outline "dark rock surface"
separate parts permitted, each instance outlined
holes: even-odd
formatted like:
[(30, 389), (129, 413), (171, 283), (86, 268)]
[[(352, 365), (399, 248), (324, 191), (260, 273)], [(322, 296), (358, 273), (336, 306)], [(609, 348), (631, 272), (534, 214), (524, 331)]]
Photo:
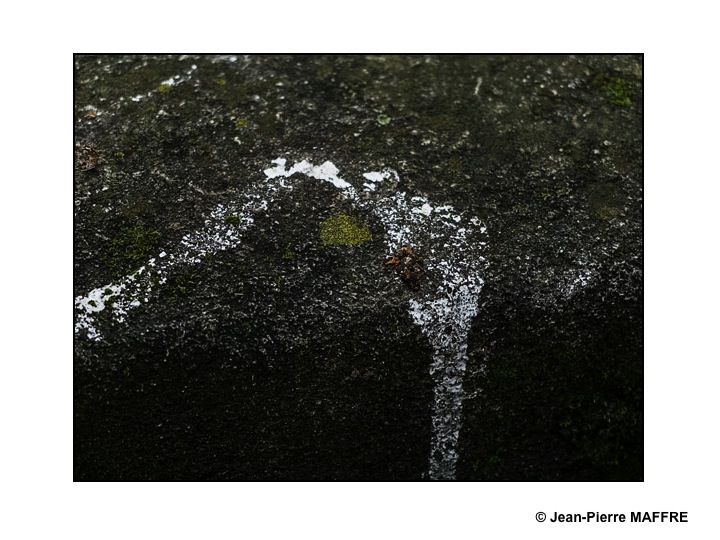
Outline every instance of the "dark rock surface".
[[(254, 208), (249, 229), (232, 205), (244, 202), (276, 158), (337, 165), (339, 175), (361, 191), (365, 172), (394, 168), (399, 177), (379, 184), (378, 193), (402, 192), (453, 208), (466, 219), (479, 218), (487, 229), (482, 239), (447, 247), (447, 258), (482, 249), (484, 283), (469, 333), (455, 477), (464, 480), (641, 480), (643, 476), (642, 151), (642, 57), (633, 56), (236, 56), (76, 56), (75, 61), (75, 242), (74, 297), (88, 300), (90, 291), (119, 283), (145, 265), (148, 287), (121, 322), (109, 306), (93, 316), (100, 339), (90, 339), (86, 326), (75, 333), (75, 479), (80, 480), (192, 480), (291, 479), (405, 480), (427, 478), (433, 435), (433, 345), (408, 313), (408, 302), (418, 294), (431, 294), (440, 278), (430, 270), (415, 292), (386, 265), (388, 225), (362, 203), (344, 198), (333, 185), (295, 173), (292, 190), (278, 192), (270, 209)], [(149, 260), (181, 255), (184, 236), (216, 225), (223, 232), (238, 229), (239, 241), (153, 275)], [(345, 214), (364, 231), (356, 245), (323, 245), (320, 229)], [(418, 253), (430, 258), (430, 243), (422, 241)], [(374, 193), (359, 192), (360, 200), (373, 200)]]

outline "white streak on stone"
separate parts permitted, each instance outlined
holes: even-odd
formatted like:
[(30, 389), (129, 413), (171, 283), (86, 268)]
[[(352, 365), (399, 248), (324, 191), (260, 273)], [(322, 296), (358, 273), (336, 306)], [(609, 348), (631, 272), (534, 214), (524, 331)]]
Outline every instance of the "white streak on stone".
[(478, 76), (477, 79), (476, 86), (475, 86), (473, 94), (476, 95), (478, 95), (479, 91), (483, 81), (482, 77)]
[[(359, 208), (373, 214), (385, 226), (387, 253), (393, 255), (402, 245), (410, 245), (421, 252), (429, 275), (436, 285), (430, 292), (419, 292), (409, 301), (408, 310), (411, 319), (428, 339), (433, 350), (430, 373), (435, 383), (432, 423), (433, 429), (430, 452), (429, 475), (431, 479), (451, 479), (455, 477), (463, 397), (462, 382), (467, 360), (467, 342), (472, 322), (477, 313), (478, 298), (483, 285), (481, 275), (486, 263), (480, 254), (486, 243), (481, 240), (486, 228), (478, 218), (472, 218), (461, 227), (462, 217), (449, 205), (433, 207), (425, 197), (407, 197), (403, 191), (385, 196), (360, 200), (352, 184), (338, 176), (339, 171), (333, 163), (326, 161), (317, 167), (304, 159), (288, 168), (286, 159), (278, 158), (272, 162), (275, 166), (264, 170), (265, 180), (250, 188), (239, 200), (216, 206), (202, 228), (183, 237), (174, 254), (169, 255), (164, 251), (118, 283), (97, 288), (75, 299), (76, 315), (75, 332), (84, 331), (90, 340), (101, 340), (95, 317), (109, 306), (111, 318), (120, 323), (124, 322), (129, 311), (141, 305), (140, 298), (147, 302), (154, 288), (165, 283), (173, 267), (197, 264), (210, 254), (236, 247), (249, 227), (254, 223), (254, 213), (266, 211), (275, 200), (279, 191), (293, 189), (292, 176), (298, 173), (333, 185)], [(374, 192), (377, 184), (391, 178), (400, 179), (394, 170), (364, 173), (366, 191)], [(228, 223), (230, 215), (237, 218)]]
[[(414, 299), (410, 301), (409, 311), (413, 320), (428, 338), (433, 349), (433, 360), (429, 371), (435, 383), (432, 421), (433, 431), (431, 445), (429, 475), (431, 479), (454, 479), (458, 455), (458, 442), (460, 430), (463, 394), (462, 383), (467, 361), (467, 342), (473, 318), (477, 313), (477, 303), (483, 280), (477, 275), (465, 276), (451, 269), (453, 280), (446, 280), (436, 291), (436, 298), (418, 301)], [(453, 282), (465, 282), (456, 289), (448, 285)]]
[(409, 245), (420, 251), (424, 259), (427, 272), (437, 283), (431, 292), (419, 293), (409, 302), (408, 309), (413, 321), (428, 339), (433, 350), (430, 372), (435, 384), (432, 419), (433, 431), (430, 450), (429, 477), (433, 479), (454, 479), (458, 456), (458, 442), (461, 425), (463, 392), (462, 382), (467, 360), (467, 342), (472, 322), (477, 313), (478, 299), (484, 282), (481, 276), (487, 263), (481, 253), (485, 245), (484, 239), (485, 227), (476, 217), (462, 224), (463, 218), (449, 205), (433, 207), (426, 198), (417, 196), (408, 198), (404, 192), (396, 192), (390, 196), (361, 203), (382, 222), (387, 234), (387, 251), (390, 256), (404, 245)]

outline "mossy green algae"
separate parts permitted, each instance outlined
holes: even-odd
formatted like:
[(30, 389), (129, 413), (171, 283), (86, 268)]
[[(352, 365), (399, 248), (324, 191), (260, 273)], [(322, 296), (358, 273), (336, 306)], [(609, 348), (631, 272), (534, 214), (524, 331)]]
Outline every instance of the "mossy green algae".
[(372, 239), (371, 233), (365, 224), (358, 219), (343, 213), (330, 217), (323, 221), (320, 226), (320, 238), (324, 246), (341, 245), (356, 245), (364, 243)]

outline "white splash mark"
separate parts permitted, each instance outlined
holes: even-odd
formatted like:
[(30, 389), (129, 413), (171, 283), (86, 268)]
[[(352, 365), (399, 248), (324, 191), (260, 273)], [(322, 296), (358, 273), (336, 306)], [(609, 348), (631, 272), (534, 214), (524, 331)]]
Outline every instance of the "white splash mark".
[[(485, 245), (483, 240), (486, 229), (480, 220), (474, 217), (461, 227), (463, 219), (450, 205), (434, 206), (424, 197), (407, 197), (404, 192), (391, 192), (375, 198), (361, 199), (352, 185), (338, 175), (339, 169), (329, 160), (317, 166), (305, 160), (286, 166), (287, 159), (279, 158), (264, 172), (266, 179), (247, 191), (239, 202), (217, 205), (202, 228), (184, 237), (174, 255), (163, 251), (134, 273), (123, 278), (119, 283), (97, 288), (75, 299), (76, 315), (75, 333), (82, 331), (92, 340), (102, 339), (96, 320), (97, 314), (107, 308), (116, 322), (124, 322), (129, 311), (141, 305), (140, 297), (146, 301), (156, 287), (164, 284), (172, 267), (200, 263), (207, 255), (238, 246), (242, 236), (253, 223), (255, 213), (267, 210), (280, 190), (292, 189), (291, 176), (300, 174), (331, 184), (358, 207), (376, 216), (384, 226), (387, 234), (387, 255), (394, 254), (402, 245), (411, 245), (421, 253), (432, 286), (425, 292), (416, 292), (407, 306), (411, 319), (428, 339), (433, 350), (430, 372), (435, 384), (432, 420), (433, 431), (430, 450), (429, 477), (433, 479), (454, 479), (457, 460), (463, 396), (462, 382), (467, 360), (467, 342), (483, 282), (481, 276), (486, 261), (480, 254)], [(396, 171), (388, 169), (364, 173), (366, 191), (372, 194), (381, 193), (375, 189), (388, 179), (400, 180)], [(237, 217), (228, 224), (230, 215)]]
[(336, 187), (345, 191), (348, 196), (352, 193), (354, 198), (355, 191), (351, 184), (337, 176), (339, 171), (335, 165), (330, 161), (326, 161), (317, 167), (305, 160), (296, 163), (289, 169), (285, 168), (286, 159), (279, 158), (273, 161), (277, 167), (266, 169), (264, 172), (268, 178), (289, 177), (296, 173), (300, 173), (313, 178), (326, 181), (332, 184)]
[(427, 203), (425, 203), (419, 208), (413, 208), (412, 211), (414, 213), (418, 213), (423, 214), (429, 217), (433, 210), (432, 206)]
[(363, 184), (364, 188), (364, 191), (375, 191), (379, 183), (392, 178), (398, 182), (399, 178), (397, 172), (391, 169), (386, 169), (380, 172), (371, 172), (363, 173), (363, 177), (369, 181)]

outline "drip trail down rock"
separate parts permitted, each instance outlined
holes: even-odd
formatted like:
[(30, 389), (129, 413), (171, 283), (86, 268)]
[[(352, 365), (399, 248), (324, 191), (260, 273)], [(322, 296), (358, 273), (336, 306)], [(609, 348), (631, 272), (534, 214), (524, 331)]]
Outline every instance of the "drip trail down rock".
[[(387, 254), (391, 255), (404, 245), (421, 249), (429, 281), (421, 290), (413, 291), (408, 304), (409, 316), (427, 338), (433, 350), (430, 372), (434, 382), (434, 401), (432, 409), (432, 432), (428, 476), (432, 479), (445, 480), (454, 478), (458, 455), (458, 440), (461, 424), (463, 395), (462, 382), (466, 367), (468, 338), (483, 283), (482, 275), (486, 262), (482, 254), (486, 229), (478, 218), (466, 219), (449, 205), (437, 206), (424, 197), (414, 196), (395, 190), (400, 177), (393, 169), (363, 173), (362, 196), (352, 184), (338, 176), (339, 169), (328, 160), (317, 166), (305, 160), (286, 166), (287, 160), (279, 157), (264, 173), (265, 178), (254, 184), (237, 200), (217, 205), (201, 228), (184, 236), (172, 254), (162, 251), (133, 273), (114, 283), (99, 287), (75, 299), (75, 332), (95, 341), (103, 340), (97, 314), (107, 309), (115, 322), (123, 324), (133, 309), (150, 302), (156, 289), (166, 283), (169, 273), (176, 267), (200, 264), (207, 255), (237, 247), (254, 223), (254, 214), (271, 208), (280, 191), (297, 189), (292, 175), (300, 174), (332, 185), (359, 210), (375, 216), (385, 228)], [(230, 216), (236, 217), (231, 224), (227, 222)]]

